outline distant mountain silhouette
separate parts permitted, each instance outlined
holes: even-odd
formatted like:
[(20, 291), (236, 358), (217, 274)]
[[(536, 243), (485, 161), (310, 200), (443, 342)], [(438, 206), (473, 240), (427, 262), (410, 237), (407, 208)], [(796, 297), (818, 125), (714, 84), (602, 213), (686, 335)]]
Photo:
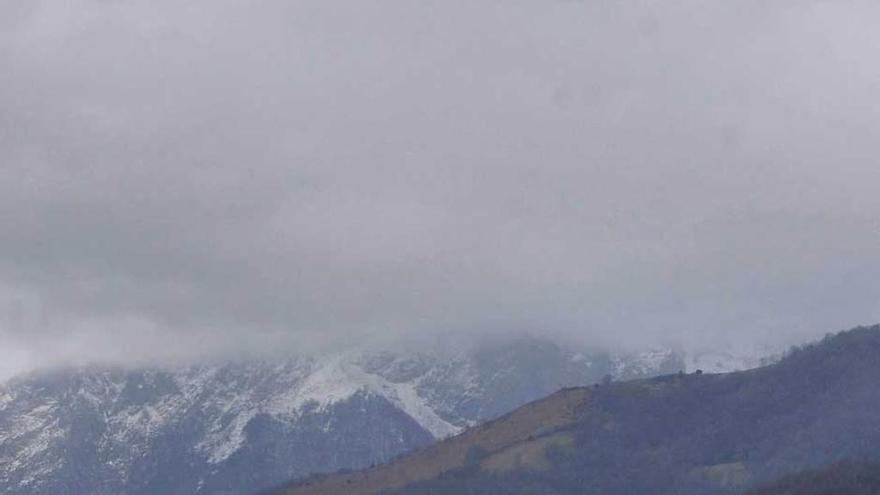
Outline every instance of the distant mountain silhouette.
[(738, 494), (784, 476), (850, 458), (880, 461), (880, 326), (841, 332), (814, 344), (791, 350), (779, 363), (749, 371), (724, 374), (695, 373), (566, 389), (458, 436), (383, 465), (363, 471), (316, 477), (281, 488), (275, 493), (294, 495), (350, 494), (515, 495), (634, 494)]

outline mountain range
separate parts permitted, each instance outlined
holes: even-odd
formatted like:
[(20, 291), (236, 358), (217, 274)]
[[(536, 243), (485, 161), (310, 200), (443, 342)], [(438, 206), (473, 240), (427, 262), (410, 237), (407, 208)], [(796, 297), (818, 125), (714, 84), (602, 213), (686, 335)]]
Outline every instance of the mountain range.
[(771, 483), (763, 493), (787, 493), (772, 480), (851, 459), (877, 462), (880, 454), (880, 326), (856, 329), (831, 336), (817, 343), (790, 350), (781, 361), (752, 370), (729, 373), (681, 372), (659, 377), (566, 388), (456, 436), (367, 470), (309, 477), (272, 492), (287, 495), (317, 495), (345, 493), (349, 495), (397, 494), (468, 495), (568, 495), (653, 493), (658, 495), (737, 494)]
[(687, 355), (667, 349), (617, 354), (570, 348), (544, 339), (520, 338), (494, 341), (462, 351), (434, 353), (354, 351), (282, 359), (133, 369), (97, 366), (58, 369), (19, 376), (0, 386), (0, 492), (11, 495), (74, 494), (114, 495), (169, 494), (246, 494), (315, 473), (368, 467), (467, 430), (564, 387), (595, 383), (611, 377), (621, 380), (676, 372), (707, 358), (717, 365), (744, 366), (756, 360), (718, 354)]

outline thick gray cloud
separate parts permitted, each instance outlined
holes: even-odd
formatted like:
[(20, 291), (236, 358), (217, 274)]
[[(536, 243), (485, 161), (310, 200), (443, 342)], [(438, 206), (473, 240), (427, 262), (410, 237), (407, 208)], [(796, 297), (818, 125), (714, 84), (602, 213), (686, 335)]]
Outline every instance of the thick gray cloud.
[(11, 0), (0, 5), (0, 334), (7, 362), (41, 364), (73, 359), (131, 360), (303, 348), (382, 339), (407, 341), (502, 331), (548, 332), (625, 345), (679, 341), (697, 345), (799, 338), (880, 319), (880, 51), (879, 6), (869, 1), (552, 1), (546, 0), (409, 2), (83, 0), (67, 2)]

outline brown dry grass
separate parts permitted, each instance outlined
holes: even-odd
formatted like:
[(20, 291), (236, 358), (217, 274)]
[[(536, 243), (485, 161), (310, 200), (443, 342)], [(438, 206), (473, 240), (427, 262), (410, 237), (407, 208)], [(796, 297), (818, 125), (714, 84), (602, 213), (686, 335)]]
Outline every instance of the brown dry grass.
[(469, 450), (479, 448), (490, 454), (498, 453), (507, 448), (531, 441), (575, 420), (577, 411), (589, 398), (590, 390), (586, 388), (572, 388), (562, 390), (543, 399), (526, 405), (502, 417), (449, 439), (386, 464), (358, 472), (337, 474), (310, 480), (281, 492), (287, 495), (370, 495), (416, 482), (434, 478), (447, 471), (465, 466)]
[(480, 464), (482, 470), (493, 472), (503, 472), (522, 468), (532, 470), (543, 470), (550, 469), (551, 463), (547, 456), (547, 451), (552, 447), (567, 449), (574, 446), (573, 434), (561, 432), (556, 434), (524, 441), (511, 446), (491, 455)]

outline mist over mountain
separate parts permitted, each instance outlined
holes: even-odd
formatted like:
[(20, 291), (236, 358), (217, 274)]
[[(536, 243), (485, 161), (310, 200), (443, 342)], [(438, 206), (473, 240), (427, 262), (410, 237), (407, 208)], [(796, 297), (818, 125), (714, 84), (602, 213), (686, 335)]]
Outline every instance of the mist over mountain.
[(879, 4), (863, 0), (615, 2), (543, 0), (349, 3), (344, 7), (321, 0), (156, 0), (43, 2), (7, 0), (0, 3), (0, 363), (0, 372), (94, 362), (126, 366), (289, 353), (382, 343), (378, 346), (529, 332), (634, 349), (683, 344), (722, 350), (739, 345), (788, 345), (826, 332), (880, 320), (880, 200), (875, 189), (880, 180), (880, 103), (876, 97)]

